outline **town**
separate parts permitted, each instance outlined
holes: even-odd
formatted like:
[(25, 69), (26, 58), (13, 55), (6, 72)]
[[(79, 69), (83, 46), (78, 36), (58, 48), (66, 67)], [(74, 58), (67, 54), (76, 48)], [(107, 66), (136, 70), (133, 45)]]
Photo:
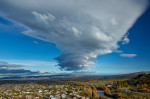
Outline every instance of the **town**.
[(0, 99), (150, 99), (150, 83), (149, 85), (150, 79), (150, 73), (148, 74), (140, 74), (136, 77), (129, 79), (81, 79), (58, 79), (40, 80), (0, 80)]
[[(96, 97), (98, 97), (95, 89), (88, 88), (88, 89), (81, 86), (76, 86), (76, 87), (68, 85), (56, 85), (52, 86), (54, 85), (38, 84), (4, 84), (6, 85), (1, 85), (0, 88), (1, 89), (0, 92), (0, 99), (42, 99), (40, 98), (45, 99), (91, 99), (92, 97), (96, 99)], [(87, 93), (87, 95), (84, 95), (84, 93)]]

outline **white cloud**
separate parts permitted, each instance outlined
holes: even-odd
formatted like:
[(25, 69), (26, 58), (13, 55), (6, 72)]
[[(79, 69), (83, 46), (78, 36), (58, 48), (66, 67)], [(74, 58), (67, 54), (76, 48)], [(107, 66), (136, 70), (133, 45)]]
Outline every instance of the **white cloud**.
[(72, 26), (72, 30), (76, 36), (80, 35), (81, 33), (77, 28), (73, 27)]
[(35, 17), (37, 20), (38, 21), (41, 23), (43, 23), (43, 25), (49, 25), (49, 23), (47, 22), (52, 21), (56, 18), (51, 14), (50, 13), (44, 14), (42, 14), (35, 11), (32, 12), (32, 13)]
[[(127, 31), (131, 28), (137, 19), (145, 10), (148, 4), (147, 0), (79, 0), (81, 1), (73, 0), (43, 0), (28, 0), (0, 0), (0, 10), (1, 16), (19, 23), (24, 25), (29, 30), (22, 32), (26, 35), (43, 40), (48, 42), (55, 43), (58, 48), (61, 49), (61, 53), (59, 57), (55, 58), (58, 62), (58, 66), (62, 69), (71, 70), (78, 70), (86, 68), (90, 68), (91, 66), (95, 64), (97, 56), (110, 53), (115, 49), (119, 48), (118, 47), (117, 43), (122, 40)], [(125, 38), (124, 42), (129, 42), (129, 38)]]
[(130, 39), (128, 37), (129, 33), (128, 33), (123, 37), (122, 42), (123, 46), (124, 44), (128, 44), (130, 41)]
[(129, 38), (125, 37), (123, 40), (122, 44), (128, 44), (130, 42)]
[(133, 58), (131, 57), (136, 57), (138, 55), (134, 54), (120, 54), (120, 56), (124, 57)]

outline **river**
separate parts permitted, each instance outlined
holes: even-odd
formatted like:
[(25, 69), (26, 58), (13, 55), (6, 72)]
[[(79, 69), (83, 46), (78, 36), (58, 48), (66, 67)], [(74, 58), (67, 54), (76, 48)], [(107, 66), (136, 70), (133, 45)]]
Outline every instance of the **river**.
[(99, 90), (98, 89), (97, 94), (100, 96), (98, 97), (103, 96), (110, 98), (110, 99), (114, 99), (114, 98), (106, 96), (104, 93), (104, 91)]

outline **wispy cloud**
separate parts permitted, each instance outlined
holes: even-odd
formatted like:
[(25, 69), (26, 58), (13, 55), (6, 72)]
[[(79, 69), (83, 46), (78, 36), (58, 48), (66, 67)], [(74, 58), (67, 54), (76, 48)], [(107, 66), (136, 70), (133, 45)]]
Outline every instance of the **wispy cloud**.
[(37, 41), (33, 41), (34, 44), (38, 44), (38, 42)]
[(138, 55), (134, 54), (120, 54), (120, 56), (124, 57), (133, 58), (131, 57), (136, 57)]
[(81, 70), (72, 72), (74, 74), (97, 74), (101, 72), (94, 70)]
[(55, 62), (44, 61), (36, 60), (12, 60), (0, 59), (0, 61), (6, 62), (10, 64), (15, 64), (21, 66), (19, 65), (24, 66), (53, 66), (58, 64)]
[(119, 53), (123, 53), (123, 51), (121, 50), (114, 50), (113, 52)]

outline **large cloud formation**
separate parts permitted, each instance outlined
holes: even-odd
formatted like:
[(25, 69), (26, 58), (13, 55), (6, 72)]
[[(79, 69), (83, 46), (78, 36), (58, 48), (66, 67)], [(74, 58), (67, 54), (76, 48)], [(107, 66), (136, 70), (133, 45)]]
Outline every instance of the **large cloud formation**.
[(43, 40), (48, 42), (55, 43), (58, 48), (61, 49), (61, 53), (59, 57), (55, 58), (58, 62), (58, 66), (62, 69), (69, 70), (78, 70), (90, 67), (95, 64), (97, 56), (109, 53), (118, 48), (117, 43), (122, 40), (122, 38), (126, 35), (127, 31), (131, 28), (137, 19), (145, 10), (147, 6), (148, 2), (147, 0), (0, 0), (0, 13), (1, 17), (7, 18), (7, 19), (22, 25), (27, 28), (27, 31), (22, 32), (26, 35)]

